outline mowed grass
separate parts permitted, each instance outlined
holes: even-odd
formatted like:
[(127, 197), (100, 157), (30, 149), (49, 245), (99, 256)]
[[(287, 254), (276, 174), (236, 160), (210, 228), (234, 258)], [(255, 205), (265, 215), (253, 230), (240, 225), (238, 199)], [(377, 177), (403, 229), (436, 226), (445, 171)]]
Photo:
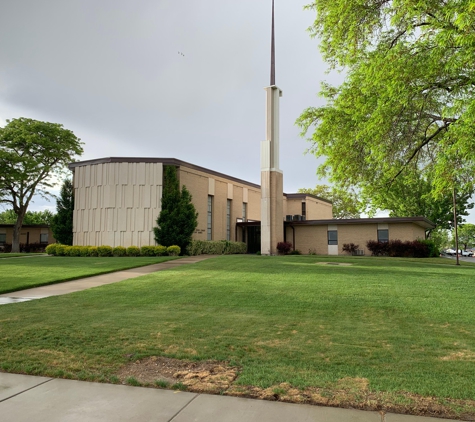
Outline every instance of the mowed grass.
[(172, 259), (177, 259), (174, 257), (109, 257), (105, 258), (89, 257), (66, 257), (38, 256), (30, 256), (24, 258), (12, 257), (12, 259), (0, 259), (0, 294), (12, 292), (24, 289), (30, 288), (106, 273), (133, 268), (166, 261)]
[(26, 257), (43, 256), (47, 254), (42, 253), (0, 253), (0, 259), (17, 258), (22, 257)]
[[(475, 400), (475, 266), (463, 263), (457, 268), (452, 261), (437, 258), (427, 260), (384, 258), (294, 256), (287, 257), (224, 256), (122, 282), (68, 295), (21, 303), (0, 306), (0, 369), (4, 371), (114, 382), (119, 369), (131, 361), (156, 355), (185, 359), (226, 361), (241, 368), (237, 384), (265, 388), (286, 382), (297, 388), (319, 387), (334, 388), (344, 379), (367, 379), (372, 392), (404, 392), (432, 397)], [(347, 266), (323, 264), (325, 262), (353, 264)], [(28, 268), (32, 261), (23, 260), (21, 264)]]

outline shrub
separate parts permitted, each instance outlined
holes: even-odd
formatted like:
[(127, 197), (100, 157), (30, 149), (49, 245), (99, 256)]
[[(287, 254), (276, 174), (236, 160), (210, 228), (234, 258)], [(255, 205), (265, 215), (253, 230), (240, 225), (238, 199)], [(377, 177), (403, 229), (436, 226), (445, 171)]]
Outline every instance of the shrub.
[(116, 246), (118, 247), (114, 247), (112, 251), (113, 255), (113, 256), (117, 257), (121, 257), (126, 256), (127, 252), (126, 248), (121, 246)]
[(4, 245), (0, 246), (0, 252), (3, 253), (10, 253), (12, 249), (12, 244), (2, 244)]
[(97, 248), (98, 256), (101, 257), (110, 257), (113, 255), (111, 246), (103, 245), (104, 246), (100, 246)]
[(167, 247), (160, 245), (158, 245), (154, 247), (154, 252), (155, 256), (166, 256), (167, 254)]
[(180, 247), (176, 245), (172, 245), (172, 246), (167, 247), (167, 252), (169, 256), (177, 256), (180, 254), (181, 250), (181, 248)]
[(56, 254), (56, 249), (58, 245), (59, 244), (55, 243), (53, 244), (49, 244), (51, 245), (46, 246), (45, 251), (48, 255), (52, 255), (55, 256)]
[(433, 256), (438, 256), (438, 251), (433, 242), (429, 241), (413, 240), (415, 241), (402, 241), (397, 239), (387, 242), (367, 241), (367, 248), (371, 251), (373, 256), (409, 257), (422, 258)]
[(88, 246), (88, 253), (90, 257), (97, 257), (98, 255), (98, 248), (94, 246), (90, 246), (89, 248)]
[(56, 252), (56, 256), (66, 256), (66, 250), (67, 246), (66, 245), (58, 244), (57, 243)]
[(45, 250), (45, 244), (37, 242), (33, 242), (35, 243), (21, 244), (20, 245), (20, 252), (29, 253), (37, 253), (44, 252)]
[(354, 243), (345, 243), (344, 245), (343, 243), (342, 251), (345, 252), (355, 255), (359, 247), (359, 245), (355, 245)]
[(221, 241), (215, 241), (193, 240), (188, 246), (186, 251), (188, 255), (194, 256), (204, 254), (211, 254), (215, 255), (228, 254), (243, 254), (247, 252), (247, 247), (246, 243), (242, 242), (235, 242), (223, 240)]
[(81, 256), (81, 247), (79, 246), (70, 246), (67, 248), (68, 254), (68, 255), (72, 257), (76, 257)]
[(429, 257), (437, 257), (440, 255), (440, 251), (435, 241), (431, 239), (420, 239), (419, 242), (427, 246), (428, 249)]
[(297, 249), (291, 251), (290, 250), (289, 255), (302, 255), (301, 251)]
[(317, 255), (316, 249), (314, 248), (310, 248), (308, 254), (311, 255)]
[(277, 249), (280, 255), (285, 255), (289, 253), (292, 248), (292, 243), (288, 242), (279, 242), (277, 245)]
[(81, 246), (80, 249), (80, 256), (82, 257), (86, 257), (90, 256), (89, 253), (89, 246)]
[(127, 253), (127, 256), (135, 257), (140, 255), (140, 249), (138, 247), (134, 246), (131, 246), (126, 249)]
[(142, 246), (140, 250), (140, 255), (143, 256), (155, 256), (155, 247), (153, 246)]

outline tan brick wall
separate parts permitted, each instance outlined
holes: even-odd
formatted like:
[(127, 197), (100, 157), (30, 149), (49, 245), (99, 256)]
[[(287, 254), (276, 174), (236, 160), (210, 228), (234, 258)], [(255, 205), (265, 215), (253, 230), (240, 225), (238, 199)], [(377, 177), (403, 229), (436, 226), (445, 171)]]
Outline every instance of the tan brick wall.
[[(366, 247), (367, 240), (377, 240), (377, 236), (378, 224), (364, 224), (338, 225), (336, 220), (335, 222), (338, 233), (338, 253), (345, 255), (346, 253), (342, 251), (343, 244), (348, 243), (353, 243), (360, 246), (357, 248), (364, 251), (366, 256), (371, 254)], [(320, 226), (303, 226), (295, 226), (296, 233), (295, 244), (295, 248), (300, 250), (304, 254), (308, 254), (310, 249), (315, 249), (318, 254), (328, 254), (327, 237), (327, 232), (328, 226), (324, 225)], [(413, 223), (388, 224), (389, 236), (390, 240), (398, 239), (402, 241), (408, 241), (425, 238), (425, 229)], [(288, 241), (293, 243), (292, 232), (292, 228), (287, 228), (286, 236)]]
[[(55, 243), (56, 241), (54, 237), (53, 233), (50, 228), (33, 227), (23, 226), (20, 232), (20, 244), (26, 244), (28, 239), (28, 244), (36, 243), (40, 243), (40, 236), (43, 232), (48, 234), (48, 244)], [(13, 227), (0, 227), (0, 233), (6, 234), (6, 244), (12, 244), (13, 238)]]
[[(199, 214), (198, 219), (198, 226), (193, 238), (199, 240), (207, 240), (207, 210), (209, 182), (210, 178), (214, 181), (210, 185), (214, 185), (213, 206), (212, 236), (213, 240), (225, 240), (227, 235), (227, 199), (231, 198), (231, 218), (230, 237), (232, 241), (236, 240), (236, 220), (243, 217), (242, 213), (243, 203), (245, 196), (245, 190), (247, 190), (247, 219), (256, 220), (260, 220), (260, 207), (261, 195), (260, 190), (251, 185), (241, 183), (222, 177), (217, 176), (186, 167), (182, 166), (179, 172), (181, 184), (186, 186), (192, 195), (194, 204), (196, 209)], [(237, 238), (240, 240), (240, 233)]]
[(311, 197), (307, 197), (306, 202), (306, 207), (307, 211), (306, 220), (333, 219), (332, 208), (332, 204), (322, 201), (316, 199)]
[(284, 203), (284, 219), (286, 215), (301, 215), (302, 213), (302, 200), (300, 199), (285, 198)]

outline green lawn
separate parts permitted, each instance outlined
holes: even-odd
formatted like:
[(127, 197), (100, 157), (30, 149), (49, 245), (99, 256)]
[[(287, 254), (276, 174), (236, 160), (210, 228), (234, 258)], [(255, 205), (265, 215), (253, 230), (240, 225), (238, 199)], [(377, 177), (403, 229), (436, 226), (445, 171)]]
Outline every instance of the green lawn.
[[(126, 281), (64, 296), (0, 306), (0, 369), (6, 371), (115, 382), (119, 369), (131, 361), (155, 355), (185, 359), (226, 361), (241, 368), (236, 384), (261, 388), (274, 387), (284, 382), (304, 391), (318, 387), (322, 397), (336, 397), (345, 385), (354, 388), (362, 379), (369, 386), (367, 391), (356, 391), (350, 404), (364, 408), (378, 408), (377, 400), (405, 402), (410, 412), (418, 396), (435, 397), (435, 402), (460, 415), (475, 415), (475, 266), (464, 263), (457, 268), (452, 261), (439, 258), (425, 260), (388, 258), (292, 256), (286, 257), (224, 256)], [(33, 263), (32, 259), (14, 263), (26, 273)], [(322, 262), (351, 263), (347, 266), (322, 264)], [(368, 393), (377, 395), (373, 404), (368, 401)], [(43, 259), (53, 265), (60, 260)], [(49, 267), (49, 272), (56, 273), (58, 269)]]
[(0, 294), (76, 279), (121, 270), (162, 262), (176, 257), (112, 257), (105, 258), (85, 257), (64, 257), (42, 256), (34, 257), (30, 256), (24, 259), (18, 258), (0, 260)]
[(21, 257), (32, 257), (42, 255), (40, 256), (44, 256), (47, 254), (31, 253), (0, 253), (0, 259), (16, 258)]

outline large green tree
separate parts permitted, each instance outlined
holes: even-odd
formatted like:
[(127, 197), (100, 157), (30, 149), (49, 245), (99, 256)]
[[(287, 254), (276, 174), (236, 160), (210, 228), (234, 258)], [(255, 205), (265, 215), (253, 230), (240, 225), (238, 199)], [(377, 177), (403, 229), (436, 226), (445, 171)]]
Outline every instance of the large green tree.
[(59, 176), (67, 164), (74, 160), (74, 156), (82, 154), (83, 150), (80, 141), (72, 131), (63, 128), (61, 124), (43, 122), (25, 118), (7, 120), (7, 125), (0, 129), (0, 202), (10, 204), (17, 217), (13, 231), (12, 252), (19, 252), (19, 245), (20, 231), (29, 205), (34, 195), (39, 194), (45, 196), (49, 195), (48, 189), (54, 185), (55, 176)]
[[(374, 207), (384, 208), (378, 201), (388, 194), (395, 195), (401, 200), (401, 185), (397, 186), (397, 179), (402, 177), (407, 182), (416, 183), (420, 177), (428, 183), (429, 193), (435, 198), (449, 198), (454, 187), (462, 194), (473, 194), (475, 167), (475, 2), (471, 0), (315, 0), (307, 7), (316, 11), (316, 19), (311, 29), (312, 34), (321, 38), (321, 51), (331, 68), (345, 70), (346, 78), (340, 86), (322, 85), (321, 93), (327, 105), (306, 109), (297, 121), (304, 135), (310, 133), (311, 152), (325, 160), (317, 172), (341, 186), (358, 188), (363, 197), (371, 198)], [(412, 186), (408, 186), (404, 194), (410, 197)]]
[[(27, 211), (24, 217), (23, 224), (30, 225), (41, 224), (46, 225), (50, 225), (53, 219), (54, 215), (51, 211), (47, 210), (42, 211)], [(0, 213), (0, 224), (15, 224), (17, 218), (17, 214), (12, 210), (14, 209), (10, 209)]]
[(187, 247), (191, 242), (193, 234), (197, 226), (197, 220), (198, 214), (192, 202), (192, 196), (184, 185), (180, 188), (175, 166), (165, 166), (164, 173), (164, 182), (160, 214), (157, 219), (157, 227), (154, 228), (156, 242), (161, 245), (166, 246), (176, 245), (180, 246), (182, 253), (185, 253)]
[(464, 251), (466, 248), (475, 246), (475, 225), (467, 223), (467, 224), (460, 225), (460, 227), (458, 227), (458, 236), (459, 246), (463, 246)]
[(57, 207), (56, 205), (57, 212), (52, 221), (51, 228), (55, 238), (58, 242), (67, 245), (73, 245), (73, 222), (74, 200), (74, 191), (71, 179), (65, 179), (61, 188), (60, 195), (57, 199)]
[(360, 213), (362, 212), (363, 204), (359, 201), (357, 193), (346, 191), (325, 185), (316, 185), (315, 188), (302, 188), (297, 191), (303, 193), (311, 194), (322, 198), (331, 201), (333, 205), (333, 218), (339, 219), (350, 218), (360, 218)]

